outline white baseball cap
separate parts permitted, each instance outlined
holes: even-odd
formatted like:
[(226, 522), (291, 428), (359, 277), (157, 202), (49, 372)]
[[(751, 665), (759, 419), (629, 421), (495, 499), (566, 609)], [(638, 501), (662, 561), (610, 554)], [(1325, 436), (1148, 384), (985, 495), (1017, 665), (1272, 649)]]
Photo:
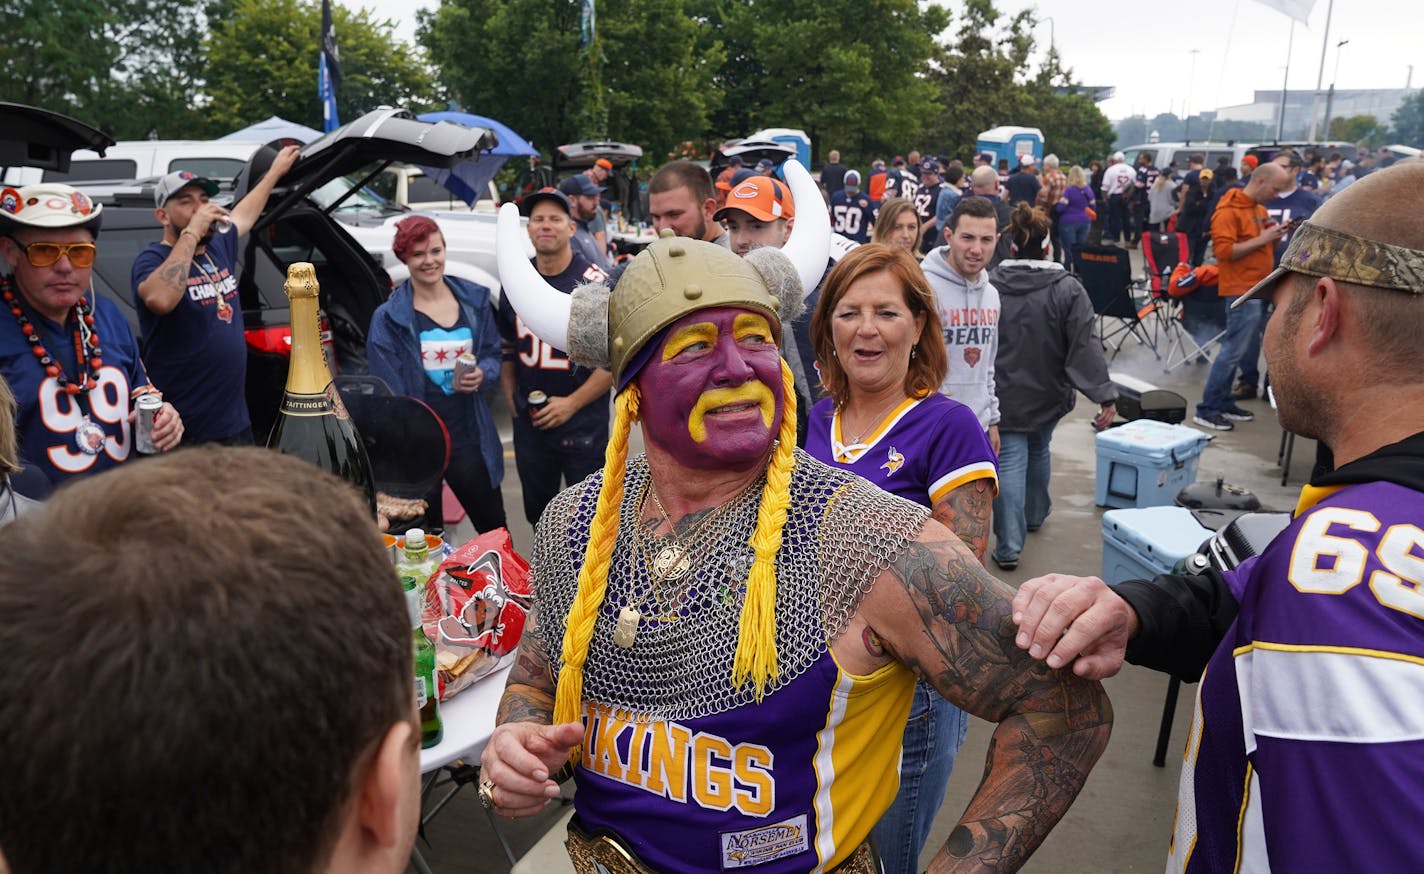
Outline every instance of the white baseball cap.
[(40, 228), (86, 227), (97, 233), (101, 223), (102, 206), (96, 203), (85, 193), (67, 185), (56, 183), (44, 183), (18, 188), (7, 187), (0, 191), (0, 220), (16, 225)]

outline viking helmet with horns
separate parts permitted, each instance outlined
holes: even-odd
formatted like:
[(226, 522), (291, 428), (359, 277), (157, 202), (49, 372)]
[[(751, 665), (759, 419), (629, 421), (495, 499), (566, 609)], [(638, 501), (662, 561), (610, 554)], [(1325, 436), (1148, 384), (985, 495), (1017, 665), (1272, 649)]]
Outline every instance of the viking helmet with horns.
[[(639, 392), (631, 382), (664, 328), (693, 311), (735, 305), (765, 314), (779, 342), (784, 324), (795, 318), (824, 273), (830, 246), (830, 223), (815, 182), (800, 164), (790, 159), (782, 166), (794, 200), (804, 204), (783, 249), (759, 248), (742, 259), (718, 245), (666, 234), (643, 250), (611, 288), (603, 283), (582, 285), (569, 296), (548, 285), (526, 257), (518, 211), (513, 204), (502, 205), (498, 220), (497, 261), (505, 299), (535, 336), (566, 353), (577, 364), (611, 369), (619, 389), (601, 486), (574, 602), (567, 620), (556, 692), (555, 723), (576, 720), (582, 694), (582, 671), (598, 612), (605, 595), (613, 545), (616, 540), (631, 424), (638, 419)], [(777, 673), (775, 646), (775, 556), (780, 547), (795, 440), (795, 398), (789, 369), (783, 364), (785, 410), (750, 544), (756, 557), (749, 575), (732, 672), (736, 685), (750, 679), (760, 692)]]

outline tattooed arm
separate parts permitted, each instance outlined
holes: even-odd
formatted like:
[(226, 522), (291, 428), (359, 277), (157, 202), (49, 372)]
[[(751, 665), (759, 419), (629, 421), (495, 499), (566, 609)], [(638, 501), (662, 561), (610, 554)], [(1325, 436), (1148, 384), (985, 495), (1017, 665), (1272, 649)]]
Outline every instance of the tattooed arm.
[(982, 478), (968, 482), (950, 491), (933, 509), (933, 518), (954, 532), (974, 554), (981, 564), (985, 561), (989, 534), (991, 526), (991, 514), (994, 497), (994, 484), (992, 479)]
[(483, 754), (481, 766), (483, 779), (493, 784), (491, 795), (498, 813), (510, 817), (530, 816), (539, 813), (549, 800), (559, 796), (558, 784), (555, 778), (568, 760), (571, 750), (583, 740), (583, 727), (580, 721), (551, 726), (554, 704), (554, 683), (542, 640), (533, 632), (538, 613), (531, 613), (497, 713), (497, 726)]
[(960, 540), (936, 522), (930, 520), (921, 534), (879, 578), (858, 612), (889, 652), (938, 689), (949, 700), (975, 715), (998, 724), (989, 747), (983, 778), (968, 807), (930, 867), (930, 872), (1017, 871), (1071, 804), (1108, 741), (1112, 718), (1110, 705), (1101, 685), (1049, 669), (1017, 648), (1011, 613), (1011, 590), (984, 571)]
[(176, 232), (170, 224), (165, 226), (165, 243), (171, 246), (168, 256), (146, 276), (135, 276), (135, 291), (145, 307), (155, 315), (165, 315), (176, 307), (186, 292), (190, 267), (201, 239), (199, 232)]
[(542, 639), (534, 632), (539, 616), (535, 611), (530, 613), (497, 713), (496, 724), (501, 725), (508, 722), (530, 722), (548, 724), (552, 721), (555, 684)]

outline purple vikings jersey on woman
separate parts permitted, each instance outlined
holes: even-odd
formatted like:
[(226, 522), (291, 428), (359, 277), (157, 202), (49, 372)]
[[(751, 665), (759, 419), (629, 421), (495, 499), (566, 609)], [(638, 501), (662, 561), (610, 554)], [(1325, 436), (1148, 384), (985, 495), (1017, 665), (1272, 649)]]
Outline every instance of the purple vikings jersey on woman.
[(830, 459), (891, 493), (931, 508), (957, 487), (976, 479), (989, 479), (997, 485), (996, 467), (997, 461), (974, 413), (965, 405), (935, 392), (921, 399), (908, 399), (889, 413), (876, 429), (856, 443), (848, 443), (831, 399), (822, 400), (812, 409), (808, 425), (807, 452), (815, 457)]
[(1392, 482), (1369, 482), (1304, 489), (1295, 521), (1256, 560), (1245, 563), (1228, 579), (1240, 602), (1239, 616), (1204, 671), (1184, 761), (1168, 872), (1424, 872), (1424, 846), (1418, 828), (1424, 774), (1424, 528), (1424, 493)]

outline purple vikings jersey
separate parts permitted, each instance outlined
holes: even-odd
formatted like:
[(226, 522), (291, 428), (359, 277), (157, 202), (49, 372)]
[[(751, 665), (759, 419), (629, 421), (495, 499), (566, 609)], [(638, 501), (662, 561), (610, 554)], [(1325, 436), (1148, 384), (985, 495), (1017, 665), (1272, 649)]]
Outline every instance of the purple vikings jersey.
[[(24, 459), (42, 471), (56, 485), (70, 477), (103, 471), (129, 459), (132, 448), (130, 414), (132, 397), (151, 390), (129, 325), (113, 302), (91, 294), (94, 305), (94, 332), (98, 336), (103, 366), (97, 371), (95, 388), (80, 396), (66, 394), (55, 378), (47, 376), (16, 322), (7, 312), (0, 322), (0, 370), (18, 403), (17, 436)], [(26, 307), (28, 319), (40, 334), (43, 344), (73, 380), (77, 366), (72, 317), (68, 326), (60, 325)], [(86, 420), (100, 430), (87, 430)], [(92, 444), (81, 446), (86, 437), (92, 438)]]
[(1254, 561), (1240, 566), (1231, 582), (1241, 604), (1238, 618), (1204, 670), (1183, 768), (1168, 872), (1424, 872), (1424, 842), (1418, 837), (1424, 779), (1424, 528), (1424, 493), (1391, 482), (1304, 488), (1296, 520)]
[(888, 735), (898, 740), (910, 707), (915, 675), (894, 662), (865, 677), (843, 673), (828, 650), (802, 675), (755, 705), (689, 720), (636, 723), (586, 701), (582, 768), (576, 769), (578, 817), (587, 831), (609, 830), (622, 836), (646, 864), (656, 871), (709, 872), (744, 868), (757, 874), (823, 871), (843, 861), (880, 817), (895, 795), (901, 744), (885, 742)]
[(935, 392), (920, 399), (908, 399), (893, 410), (869, 435), (856, 443), (846, 443), (832, 400), (824, 399), (813, 407), (808, 424), (806, 451), (812, 456), (855, 473), (891, 493), (931, 508), (957, 487), (976, 479), (990, 479), (997, 489), (996, 459), (976, 416), (967, 406)]

